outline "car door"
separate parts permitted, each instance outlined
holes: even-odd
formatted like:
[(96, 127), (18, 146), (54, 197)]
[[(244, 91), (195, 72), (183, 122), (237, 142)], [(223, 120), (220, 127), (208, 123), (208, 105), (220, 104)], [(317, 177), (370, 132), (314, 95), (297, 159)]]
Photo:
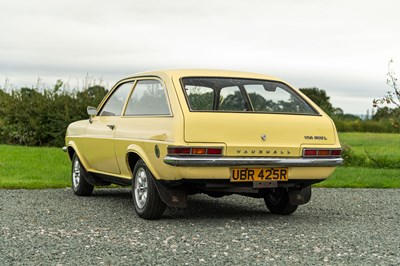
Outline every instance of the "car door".
[(121, 84), (116, 87), (104, 103), (96, 116), (92, 118), (91, 123), (89, 123), (86, 129), (86, 139), (84, 143), (86, 159), (93, 170), (106, 173), (115, 174), (119, 174), (120, 170), (116, 159), (114, 145), (114, 138), (116, 129), (120, 121), (122, 112), (129, 94), (133, 86), (134, 81), (130, 81)]

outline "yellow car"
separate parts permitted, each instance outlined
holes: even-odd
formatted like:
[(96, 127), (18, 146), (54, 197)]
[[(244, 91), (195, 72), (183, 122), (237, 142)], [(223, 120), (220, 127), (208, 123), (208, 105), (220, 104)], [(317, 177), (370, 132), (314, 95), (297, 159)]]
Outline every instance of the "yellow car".
[(320, 108), (299, 91), (280, 79), (259, 74), (213, 70), (166, 70), (133, 75), (118, 82), (105, 97), (97, 108), (87, 107), (89, 119), (70, 124), (66, 133), (66, 150), (72, 162), (72, 188), (76, 195), (89, 196), (95, 187), (110, 184), (131, 185), (135, 210), (140, 217), (147, 219), (156, 219), (162, 216), (166, 206), (185, 207), (188, 194), (204, 193), (214, 197), (237, 194), (259, 198), (263, 198), (270, 212), (278, 214), (291, 214), (302, 204), (308, 203), (311, 196), (311, 184), (325, 180), (342, 161), (341, 148), (334, 123)]

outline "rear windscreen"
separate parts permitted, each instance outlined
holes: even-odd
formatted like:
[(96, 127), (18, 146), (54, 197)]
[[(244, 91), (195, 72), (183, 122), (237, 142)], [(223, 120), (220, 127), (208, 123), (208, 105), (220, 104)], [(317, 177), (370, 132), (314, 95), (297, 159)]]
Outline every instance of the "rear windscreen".
[(314, 115), (318, 114), (304, 99), (288, 86), (282, 83), (273, 81), (232, 78), (202, 77), (190, 77), (181, 79), (184, 91), (189, 107), (191, 111), (226, 112), (250, 112), (273, 113), (308, 114)]

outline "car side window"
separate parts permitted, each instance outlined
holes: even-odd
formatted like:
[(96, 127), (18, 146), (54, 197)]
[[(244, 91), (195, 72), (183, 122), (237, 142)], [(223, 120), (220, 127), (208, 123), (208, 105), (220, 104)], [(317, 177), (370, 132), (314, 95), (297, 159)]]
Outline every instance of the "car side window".
[(136, 85), (131, 95), (125, 112), (125, 116), (146, 115), (169, 115), (170, 111), (168, 103), (165, 89), (159, 80), (139, 80)]
[(102, 109), (100, 113), (100, 116), (120, 116), (122, 112), (125, 103), (128, 95), (131, 90), (133, 85), (133, 81), (122, 84), (117, 88), (116, 88), (112, 94), (107, 100)]

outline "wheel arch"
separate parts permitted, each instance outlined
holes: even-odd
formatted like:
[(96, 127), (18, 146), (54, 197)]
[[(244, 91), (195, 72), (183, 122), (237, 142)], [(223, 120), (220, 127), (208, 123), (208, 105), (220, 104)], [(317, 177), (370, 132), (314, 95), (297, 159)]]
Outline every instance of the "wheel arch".
[(128, 169), (132, 177), (133, 175), (133, 171), (136, 164), (139, 159), (141, 159), (146, 165), (152, 174), (156, 179), (159, 179), (158, 173), (151, 162), (151, 160), (147, 154), (140, 146), (133, 144), (129, 146), (128, 146), (126, 154), (126, 161), (128, 168)]
[(133, 151), (128, 151), (127, 154), (127, 164), (129, 172), (133, 175), (133, 171), (136, 164), (139, 159), (141, 159), (140, 155), (137, 152)]
[(155, 168), (150, 162), (150, 158), (144, 152), (141, 148), (137, 146), (139, 150), (136, 150), (132, 147), (128, 150), (127, 155), (127, 159), (129, 171), (131, 172), (132, 180), (134, 180), (134, 172), (135, 166), (139, 160), (142, 160), (145, 165), (150, 172), (153, 177), (153, 183), (157, 189), (158, 195), (164, 204), (171, 207), (184, 208), (187, 206), (187, 193), (185, 188), (172, 188), (165, 186), (160, 182), (155, 173), (159, 173), (155, 169)]
[(75, 153), (77, 155), (81, 163), (85, 169), (89, 169), (89, 166), (85, 159), (82, 155), (74, 141), (69, 141), (67, 147), (67, 153), (70, 160), (72, 161), (72, 159)]

